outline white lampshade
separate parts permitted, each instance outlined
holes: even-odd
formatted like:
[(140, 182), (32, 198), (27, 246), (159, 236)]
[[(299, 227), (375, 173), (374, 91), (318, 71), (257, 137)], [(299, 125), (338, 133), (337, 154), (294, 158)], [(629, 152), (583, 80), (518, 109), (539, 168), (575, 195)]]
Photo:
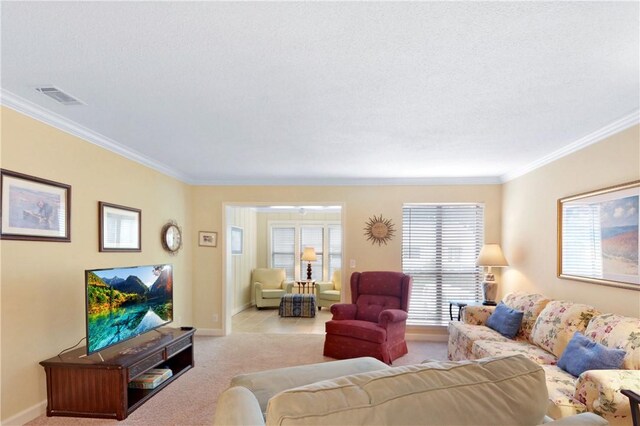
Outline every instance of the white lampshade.
[(481, 250), (478, 257), (476, 261), (476, 266), (500, 267), (504, 267), (509, 266), (507, 261), (503, 254), (499, 244), (485, 244)]
[(483, 304), (492, 305), (496, 305), (497, 285), (495, 277), (491, 272), (491, 267), (504, 267), (508, 266), (508, 263), (502, 252), (499, 244), (485, 244), (481, 250), (476, 261), (476, 265), (489, 268), (482, 284), (483, 288), (484, 300)]
[(304, 261), (309, 261), (309, 262), (318, 260), (317, 259), (315, 249), (312, 247), (305, 247), (303, 251), (302, 258), (300, 258)]

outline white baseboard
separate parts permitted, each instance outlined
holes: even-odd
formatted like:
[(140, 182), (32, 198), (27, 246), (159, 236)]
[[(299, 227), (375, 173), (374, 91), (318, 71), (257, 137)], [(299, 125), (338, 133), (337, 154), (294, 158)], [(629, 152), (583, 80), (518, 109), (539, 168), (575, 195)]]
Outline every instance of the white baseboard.
[(444, 342), (448, 342), (448, 334), (443, 334), (421, 333), (405, 333), (405, 339), (411, 341), (423, 341)]
[(198, 328), (195, 334), (201, 336), (224, 336), (224, 330), (220, 329), (208, 329)]
[(1, 426), (20, 426), (25, 424), (46, 413), (47, 401), (45, 400), (32, 406), (1, 422)]
[(237, 314), (249, 308), (254, 305), (252, 302), (248, 302), (241, 306), (233, 309), (232, 312), (232, 316)]

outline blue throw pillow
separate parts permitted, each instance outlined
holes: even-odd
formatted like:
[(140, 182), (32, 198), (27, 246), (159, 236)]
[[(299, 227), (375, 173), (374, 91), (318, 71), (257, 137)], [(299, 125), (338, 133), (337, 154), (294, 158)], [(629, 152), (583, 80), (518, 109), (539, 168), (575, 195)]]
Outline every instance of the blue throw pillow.
[(591, 340), (579, 332), (575, 332), (558, 361), (557, 366), (573, 375), (577, 377), (583, 372), (588, 370), (605, 369), (618, 369), (622, 366), (626, 352), (621, 349), (616, 349), (608, 348), (603, 345)]
[(486, 325), (506, 337), (511, 338), (515, 337), (521, 324), (524, 312), (515, 310), (509, 307), (502, 302), (500, 302), (494, 311), (487, 320)]

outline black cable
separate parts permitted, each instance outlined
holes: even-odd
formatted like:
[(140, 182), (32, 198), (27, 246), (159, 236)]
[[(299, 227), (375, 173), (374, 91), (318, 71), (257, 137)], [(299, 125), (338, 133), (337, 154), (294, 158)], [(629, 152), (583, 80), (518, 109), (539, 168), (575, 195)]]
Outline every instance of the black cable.
[(83, 337), (80, 341), (71, 347), (64, 349), (56, 355), (58, 356), (58, 357), (64, 353), (77, 347), (82, 341), (86, 339), (86, 337)]

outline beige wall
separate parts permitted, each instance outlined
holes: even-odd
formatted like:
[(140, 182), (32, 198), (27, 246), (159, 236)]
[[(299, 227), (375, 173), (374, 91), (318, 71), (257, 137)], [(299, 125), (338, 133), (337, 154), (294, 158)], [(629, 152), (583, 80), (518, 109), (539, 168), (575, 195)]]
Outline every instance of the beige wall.
[[(299, 186), (200, 186), (192, 187), (3, 107), (0, 158), (2, 167), (72, 185), (72, 243), (0, 241), (1, 271), (0, 313), (2, 393), (0, 419), (4, 420), (43, 401), (46, 397), (43, 369), (37, 364), (78, 340), (85, 335), (83, 270), (90, 268), (169, 262), (174, 263), (175, 283), (175, 315), (177, 324), (192, 324), (201, 329), (219, 330), (222, 326), (222, 305), (226, 240), (225, 220), (242, 220), (225, 211), (226, 207), (276, 203), (300, 205), (322, 204), (343, 205), (344, 279), (354, 270), (401, 270), (402, 204), (416, 202), (485, 202), (485, 241), (501, 241), (512, 267), (505, 270), (501, 293), (517, 289), (539, 291), (550, 296), (587, 302), (604, 310), (639, 316), (640, 293), (556, 278), (555, 200), (562, 197), (640, 178), (640, 160), (638, 127), (628, 130), (504, 185), (408, 186)], [(130, 254), (98, 253), (97, 201), (106, 201), (142, 209), (143, 252)], [(391, 219), (397, 228), (396, 237), (386, 245), (373, 246), (363, 234), (364, 223), (374, 214)], [(162, 224), (173, 218), (183, 227), (185, 246), (177, 256), (169, 256), (160, 246), (159, 234)], [(218, 247), (197, 247), (198, 230), (218, 231)], [(261, 256), (259, 247), (252, 247), (245, 234), (245, 247), (254, 250), (256, 259)], [(347, 268), (351, 259), (356, 260), (356, 269)]]
[(640, 126), (634, 126), (605, 140), (556, 161), (505, 184), (503, 191), (503, 244), (506, 256), (511, 265), (503, 275), (504, 285), (500, 286), (502, 293), (515, 290), (536, 291), (553, 298), (573, 300), (593, 305), (603, 311), (635, 316), (640, 315), (640, 292), (578, 281), (557, 278), (557, 199), (640, 179)]
[[(272, 203), (296, 205), (330, 204), (343, 206), (344, 260), (346, 266), (351, 258), (356, 261), (356, 268), (352, 269), (345, 266), (343, 277), (348, 277), (352, 271), (377, 270), (401, 270), (402, 207), (405, 202), (485, 202), (485, 237), (487, 241), (501, 241), (501, 185), (457, 185), (453, 186), (340, 186), (328, 187), (324, 186), (306, 187), (289, 186), (267, 187), (247, 186), (239, 187), (217, 186), (194, 186), (193, 199), (193, 229), (223, 230), (223, 205), (256, 205)], [(217, 330), (222, 328), (223, 262), (224, 246), (220, 245), (214, 254), (200, 250), (194, 250), (194, 303), (193, 307), (195, 323), (199, 328)], [(373, 246), (362, 233), (365, 223), (374, 214), (383, 216), (392, 220), (397, 230), (395, 237), (387, 245)], [(211, 320), (217, 313), (219, 321)]]
[[(46, 390), (44, 370), (37, 362), (54, 356), (63, 349), (77, 343), (85, 334), (84, 270), (92, 268), (138, 265), (165, 262), (174, 264), (174, 315), (178, 323), (191, 324), (192, 289), (191, 266), (193, 228), (190, 223), (191, 188), (171, 178), (4, 107), (1, 113), (1, 167), (7, 169), (72, 185), (71, 220), (71, 243), (2, 240), (1, 243), (1, 367), (1, 419), (4, 420), (45, 400)], [(142, 209), (142, 253), (98, 253), (98, 201), (105, 201)], [(160, 246), (160, 229), (170, 218), (176, 220), (183, 230), (187, 244), (176, 256), (169, 255)]]
[(228, 216), (228, 223), (230, 225), (242, 228), (243, 232), (243, 253), (230, 256), (230, 267), (229, 276), (232, 282), (233, 293), (232, 297), (233, 303), (232, 314), (237, 313), (249, 307), (254, 297), (251, 292), (251, 272), (256, 266), (256, 251), (257, 227), (256, 212), (254, 208), (244, 208), (232, 207)]

